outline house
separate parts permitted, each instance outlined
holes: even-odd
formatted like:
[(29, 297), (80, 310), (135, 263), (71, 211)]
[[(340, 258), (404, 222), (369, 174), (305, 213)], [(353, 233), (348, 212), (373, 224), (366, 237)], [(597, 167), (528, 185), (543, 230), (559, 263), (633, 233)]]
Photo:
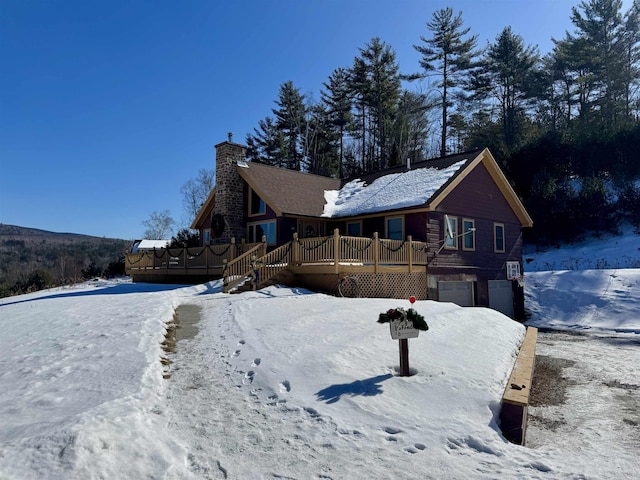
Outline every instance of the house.
[[(334, 233), (350, 237), (381, 238), (402, 242), (408, 238), (424, 244), (424, 270), (410, 268), (412, 277), (403, 274), (403, 280), (418, 290), (418, 298), (449, 301), (465, 306), (490, 306), (516, 318), (523, 314), (522, 270), (522, 228), (532, 226), (531, 219), (487, 148), (396, 167), (350, 180), (334, 179), (245, 161), (246, 147), (229, 140), (216, 145), (216, 185), (190, 227), (199, 231), (202, 245), (225, 244), (234, 239), (253, 243), (265, 238), (269, 250), (300, 239), (325, 237)], [(381, 279), (379, 270), (365, 274), (362, 267), (360, 281), (372, 285), (371, 296), (388, 296), (380, 293), (380, 284), (396, 280)], [(313, 283), (309, 274), (296, 270), (299, 282), (308, 285)]]

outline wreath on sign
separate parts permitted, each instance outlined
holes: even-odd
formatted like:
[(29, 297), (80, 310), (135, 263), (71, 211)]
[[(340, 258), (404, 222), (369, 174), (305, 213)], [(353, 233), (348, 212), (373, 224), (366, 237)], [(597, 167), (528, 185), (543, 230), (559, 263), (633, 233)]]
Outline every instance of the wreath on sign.
[(395, 321), (411, 321), (413, 325), (413, 328), (424, 331), (427, 331), (429, 328), (423, 316), (418, 313), (412, 308), (406, 311), (400, 307), (395, 309), (391, 309), (384, 313), (380, 313), (377, 323), (389, 323)]
[(215, 238), (220, 237), (224, 229), (225, 225), (225, 223), (223, 215), (219, 214), (215, 214), (212, 218), (212, 223), (213, 237)]

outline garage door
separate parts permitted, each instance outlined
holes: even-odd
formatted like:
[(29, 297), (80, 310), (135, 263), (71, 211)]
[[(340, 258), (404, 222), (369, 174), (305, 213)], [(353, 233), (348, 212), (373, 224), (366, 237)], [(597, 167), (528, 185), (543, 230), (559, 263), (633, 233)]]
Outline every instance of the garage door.
[(489, 300), (489, 304), (490, 308), (497, 310), (506, 315), (512, 318), (514, 317), (513, 292), (512, 287), (512, 282), (508, 280), (491, 280), (488, 282)]
[(442, 302), (451, 302), (461, 306), (474, 306), (473, 282), (461, 281), (442, 281), (438, 283), (438, 299)]

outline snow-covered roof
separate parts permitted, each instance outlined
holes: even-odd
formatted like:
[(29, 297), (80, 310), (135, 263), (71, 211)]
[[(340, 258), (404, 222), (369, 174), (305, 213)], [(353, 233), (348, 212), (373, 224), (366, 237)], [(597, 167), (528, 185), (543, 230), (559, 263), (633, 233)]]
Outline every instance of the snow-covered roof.
[(136, 253), (142, 250), (152, 250), (155, 248), (159, 249), (162, 248), (166, 248), (170, 241), (171, 240), (154, 240), (144, 239), (137, 242), (132, 249), (132, 253)]
[(339, 190), (325, 191), (325, 204), (322, 216), (330, 218), (372, 213), (421, 205), (425, 203), (466, 163), (467, 158), (442, 169), (432, 168), (422, 168), (383, 176), (368, 184), (360, 179), (353, 180), (346, 184)]

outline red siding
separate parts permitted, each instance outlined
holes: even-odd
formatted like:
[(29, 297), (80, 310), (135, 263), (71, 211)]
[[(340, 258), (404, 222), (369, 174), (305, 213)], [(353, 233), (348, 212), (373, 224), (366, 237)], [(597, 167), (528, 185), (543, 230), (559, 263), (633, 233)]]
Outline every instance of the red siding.
[[(443, 242), (444, 236), (443, 227), (445, 213), (458, 218), (458, 234), (462, 233), (462, 218), (475, 220), (475, 251), (466, 251), (462, 249), (462, 237), (457, 238), (458, 250), (443, 249), (433, 257), (427, 270), (434, 280), (463, 280), (476, 282), (476, 300), (478, 305), (488, 305), (488, 280), (506, 280), (506, 261), (522, 261), (522, 238), (520, 222), (484, 166), (480, 164), (444, 199), (435, 212), (429, 215), (427, 236), (430, 246), (429, 253), (438, 251)], [(505, 253), (494, 252), (494, 223), (504, 224), (505, 236)]]

